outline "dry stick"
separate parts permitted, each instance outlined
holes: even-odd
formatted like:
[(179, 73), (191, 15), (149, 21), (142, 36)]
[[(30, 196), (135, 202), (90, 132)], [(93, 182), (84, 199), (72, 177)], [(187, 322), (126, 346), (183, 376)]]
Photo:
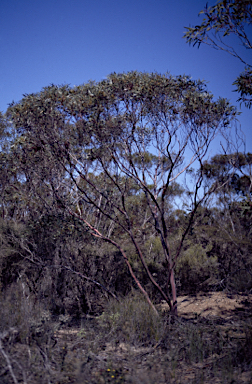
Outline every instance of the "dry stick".
[(59, 266), (59, 268), (63, 268), (73, 273), (78, 275), (83, 278), (89, 281), (90, 281), (106, 291), (114, 298), (117, 300), (118, 300), (117, 296), (113, 293), (110, 290), (100, 283), (86, 276), (79, 272), (73, 270), (69, 267), (65, 266)]
[(147, 265), (144, 259), (143, 255), (137, 242), (136, 241), (131, 229), (131, 226), (129, 217), (126, 209), (124, 196), (122, 193), (122, 204), (124, 209), (125, 215), (128, 225), (128, 229), (127, 231), (133, 243), (141, 261), (144, 268), (150, 280), (153, 284), (159, 291), (165, 300), (169, 305), (171, 307), (169, 298), (167, 296), (159, 285), (155, 280), (151, 274)]
[[(94, 233), (91, 234), (94, 236), (100, 238), (112, 244), (118, 248), (123, 256), (128, 267), (131, 275), (135, 281), (140, 290), (142, 291), (148, 302), (156, 314), (158, 313), (151, 301), (147, 293), (141, 285), (139, 281), (135, 275), (133, 271), (126, 255), (122, 249), (117, 243), (110, 239), (104, 236), (96, 229), (92, 225), (82, 218), (81, 218), (69, 209), (68, 210), (70, 214), (77, 217), (83, 221)], [(168, 302), (169, 306), (170, 300), (165, 294), (157, 283), (153, 278), (149, 271), (141, 253), (138, 246), (137, 247), (134, 240), (134, 244), (137, 250), (141, 260), (151, 281), (158, 289), (164, 298)], [(108, 214), (102, 211), (101, 207), (99, 207), (92, 201), (93, 205), (109, 218), (113, 220)], [(92, 183), (81, 175), (79, 176), (82, 177), (93, 187), (96, 188)], [(119, 208), (121, 207), (115, 206), (122, 214), (126, 213)], [(114, 219), (114, 221), (118, 223), (125, 230), (121, 223)], [(77, 186), (84, 194), (86, 197), (86, 193), (78, 186)], [(131, 230), (126, 231), (132, 236)], [(71, 174), (72, 179), (76, 183), (74, 179)], [(55, 194), (57, 198), (57, 193), (55, 193)], [(117, 184), (116, 185), (118, 188)]]
[(143, 255), (137, 242), (136, 242), (134, 237), (132, 233), (131, 236), (131, 238), (134, 245), (137, 251), (137, 252), (149, 278), (153, 284), (159, 291), (163, 297), (164, 299), (169, 305), (170, 307), (170, 301), (166, 294), (155, 280), (151, 274), (147, 265), (144, 259)]
[[(165, 240), (162, 232), (159, 226), (159, 224), (156, 216), (152, 209), (147, 192), (145, 190), (146, 199), (152, 215), (155, 222), (155, 228), (159, 234), (161, 239), (161, 242), (164, 250), (165, 249), (166, 250), (165, 255), (169, 268), (170, 271), (170, 261), (167, 255), (169, 255), (169, 251), (165, 242)], [(155, 281), (149, 271), (148, 267), (145, 262), (142, 255), (141, 256), (141, 251), (137, 249), (138, 252), (142, 262), (149, 276), (154, 285), (158, 288), (163, 297), (168, 304), (171, 311), (172, 309), (173, 311), (173, 304), (172, 304), (170, 299), (163, 291)], [(154, 281), (154, 282), (152, 281), (153, 279)]]
[(5, 359), (6, 360), (8, 369), (12, 377), (15, 384), (18, 384), (18, 382), (14, 374), (10, 360), (8, 356), (5, 352), (3, 348), (1, 338), (1, 334), (0, 336), (0, 350)]
[[(71, 215), (76, 217), (85, 223), (91, 230), (95, 232), (96, 233), (90, 233), (94, 236), (102, 239), (112, 244), (118, 248), (123, 256), (128, 267), (131, 275), (139, 288), (147, 299), (147, 301), (156, 314), (158, 314), (157, 310), (156, 309), (152, 303), (147, 293), (141, 285), (139, 281), (135, 275), (133, 271), (126, 255), (122, 249), (117, 243), (110, 239), (104, 236), (88, 222), (75, 213), (68, 209), (68, 211)], [(116, 222), (122, 227), (125, 229), (120, 223), (115, 220), (114, 221)], [(104, 213), (105, 215), (113, 220), (108, 214)], [(57, 197), (57, 193), (55, 193), (56, 198)], [(102, 211), (101, 207), (99, 209)], [(96, 204), (93, 205), (96, 206)], [(118, 206), (117, 209), (119, 209)]]
[(126, 255), (120, 246), (115, 243), (116, 242), (111, 241), (111, 243), (118, 247), (118, 248), (122, 254), (129, 269), (131, 275), (135, 281), (137, 285), (144, 295), (146, 299), (150, 306), (157, 315), (158, 315), (158, 313), (155, 307), (151, 301), (147, 293), (144, 289), (139, 281), (135, 275), (130, 264)]
[[(63, 268), (69, 271), (82, 277), (82, 278), (87, 280), (95, 284), (106, 291), (113, 297), (117, 300), (118, 300), (117, 296), (110, 291), (110, 290), (100, 283), (93, 279), (84, 275), (81, 273), (73, 270), (69, 267), (62, 265), (60, 265), (56, 267), (54, 266), (48, 266), (46, 267), (55, 268)], [(45, 265), (41, 262), (40, 261), (36, 262), (31, 258), (29, 257), (24, 257), (19, 251), (19, 253), (23, 258), (28, 260), (31, 262), (36, 264), (37, 265), (44, 267)], [(24, 249), (26, 249), (25, 247)]]
[[(148, 302), (156, 314), (157, 312), (149, 297), (147, 293), (141, 285), (139, 281), (135, 275), (133, 271), (126, 255), (122, 249), (117, 243), (110, 239), (104, 236), (88, 222), (82, 218), (78, 216), (91, 230), (95, 232), (95, 233), (96, 234), (92, 233), (93, 236), (103, 239), (105, 241), (109, 242), (118, 248), (122, 254), (124, 258), (129, 269), (131, 275), (140, 289), (142, 291)], [(135, 245), (135, 241), (133, 241), (142, 262), (152, 283), (156, 286), (166, 301), (169, 303), (169, 300), (158, 284), (156, 282), (151, 275), (145, 262), (143, 259), (141, 252), (139, 252), (139, 247)], [(117, 205), (116, 207), (121, 213), (125, 214)], [(69, 214), (76, 216), (76, 214), (75, 214), (69, 210)], [(107, 217), (111, 218), (109, 214), (104, 213)], [(122, 225), (114, 219), (115, 223), (116, 221), (122, 228)], [(131, 231), (127, 231), (130, 235), (131, 237), (132, 235)], [(98, 207), (101, 212), (103, 213), (102, 208)], [(92, 185), (93, 186), (92, 182), (87, 181)], [(124, 226), (123, 229), (125, 229)]]
[(14, 363), (15, 361), (15, 364), (19, 367), (22, 372), (23, 380), (23, 384), (28, 384), (27, 382), (26, 375), (25, 371), (22, 367), (18, 362), (17, 360), (13, 360)]
[[(91, 204), (97, 209), (105, 216), (116, 223), (124, 229), (125, 229), (118, 220), (117, 220), (107, 213), (100, 207), (99, 207), (97, 203), (88, 196), (84, 189), (77, 185), (76, 181), (73, 176), (70, 172), (70, 176), (73, 181), (80, 192), (84, 195), (87, 200), (85, 201), (90, 204)], [(109, 199), (90, 181), (90, 180), (76, 169), (76, 170), (79, 174), (80, 178), (81, 178), (85, 181), (97, 192), (103, 197), (107, 200)], [(116, 208), (120, 213), (124, 214), (124, 213), (120, 208), (120, 207), (112, 202), (110, 202), (114, 208)], [(55, 193), (56, 199), (57, 197), (60, 201), (60, 198), (58, 198), (57, 193)], [(74, 215), (79, 218), (81, 217), (79, 216)], [(65, 206), (63, 202), (61, 203)], [(105, 169), (105, 173), (107, 174), (106, 171)], [(70, 214), (73, 215), (73, 213)]]
[[(52, 370), (48, 361), (48, 357), (47, 355), (38, 344), (37, 347), (44, 360), (44, 365), (46, 370), (49, 375), (51, 374)], [(48, 384), (51, 384), (50, 377), (50, 375), (48, 379)]]
[[(168, 303), (170, 307), (170, 301), (166, 294), (164, 292), (159, 285), (155, 280), (151, 274), (147, 265), (145, 261), (142, 253), (138, 244), (135, 239), (131, 229), (130, 226), (130, 222), (125, 205), (125, 202), (124, 195), (121, 191), (122, 199), (122, 203), (124, 210), (125, 216), (129, 227), (127, 232), (128, 232), (134, 245), (139, 256), (143, 266), (150, 280), (153, 284), (159, 291), (165, 300), (165, 301), (169, 302)], [(116, 186), (117, 186), (117, 183), (114, 182)], [(119, 186), (118, 187), (120, 190)]]
[(156, 314), (157, 316), (158, 314), (158, 313), (155, 307), (151, 301), (148, 294), (144, 289), (139, 281), (135, 275), (130, 264), (126, 255), (120, 246), (115, 243), (116, 242), (110, 241), (113, 244), (119, 249), (122, 254), (129, 269), (130, 273), (137, 285), (144, 295), (148, 303), (153, 310)]
[[(97, 237), (103, 239), (103, 240), (112, 244), (119, 249), (124, 258), (125, 261), (129, 269), (130, 273), (137, 285), (144, 295), (148, 303), (155, 313), (158, 315), (158, 313), (155, 307), (151, 301), (148, 295), (148, 294), (142, 286), (141, 284), (134, 273), (132, 268), (126, 255), (124, 251), (121, 247), (121, 246), (111, 239), (104, 236), (96, 229), (89, 223), (86, 220), (82, 219), (83, 222), (93, 231), (92, 235), (95, 237)], [(73, 214), (72, 212), (69, 213)]]
[[(144, 267), (149, 278), (153, 284), (159, 291), (172, 310), (172, 305), (170, 300), (155, 280), (151, 274), (142, 254), (142, 253), (134, 237), (130, 228), (129, 228), (127, 232), (128, 232), (135, 247), (142, 263)], [(155, 198), (151, 192), (147, 189), (145, 179), (143, 174), (143, 178), (144, 182), (141, 181), (137, 175), (137, 171), (136, 171), (135, 167), (130, 158), (131, 165), (134, 171), (134, 173), (131, 172), (131, 175), (144, 186), (144, 190), (146, 195), (149, 194), (157, 207), (160, 211), (160, 208), (157, 203)], [(130, 225), (130, 221), (126, 212), (126, 209), (124, 205), (124, 210), (129, 227)], [(121, 168), (117, 160), (116, 160), (114, 156), (113, 155), (114, 162), (115, 160), (120, 169)], [(151, 209), (152, 215), (153, 213)], [(130, 152), (130, 147), (129, 150)], [(147, 200), (148, 202), (148, 197)], [(123, 202), (124, 204), (124, 199)]]

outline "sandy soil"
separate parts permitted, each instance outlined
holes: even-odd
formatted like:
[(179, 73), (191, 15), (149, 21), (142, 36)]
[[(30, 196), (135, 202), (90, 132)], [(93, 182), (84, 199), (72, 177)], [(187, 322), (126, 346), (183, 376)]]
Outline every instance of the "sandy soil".
[(252, 294), (248, 295), (229, 295), (222, 292), (213, 292), (206, 294), (199, 294), (196, 296), (180, 296), (178, 299), (178, 311), (180, 316), (187, 317), (203, 316), (206, 317), (221, 317), (227, 320), (233, 316), (236, 311), (242, 310), (248, 306), (252, 305)]
[[(211, 292), (211, 293), (192, 295), (178, 296), (178, 312), (179, 316), (186, 318), (195, 318), (199, 316), (210, 318), (225, 318), (227, 321), (234, 317), (237, 312), (242, 311), (247, 307), (252, 306), (252, 294), (248, 295), (242, 295), (234, 294), (230, 295), (223, 292)], [(163, 311), (168, 311), (168, 306), (164, 301), (160, 306)]]

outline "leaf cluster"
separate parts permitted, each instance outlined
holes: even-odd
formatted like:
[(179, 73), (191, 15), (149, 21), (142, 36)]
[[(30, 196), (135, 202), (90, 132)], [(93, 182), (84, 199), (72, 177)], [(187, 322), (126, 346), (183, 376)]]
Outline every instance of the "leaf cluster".
[(224, 42), (223, 38), (227, 39), (227, 37), (233, 35), (237, 37), (241, 45), (247, 50), (252, 49), (252, 43), (250, 37), (252, 22), (252, 5), (251, 0), (225, 0), (221, 1), (218, 1), (216, 5), (209, 7), (206, 5), (205, 9), (200, 12), (199, 15), (204, 14), (204, 18), (201, 24), (194, 27), (186, 27), (186, 31), (184, 37), (189, 44), (197, 45), (198, 49), (202, 43), (206, 44), (216, 49), (219, 49), (227, 52), (238, 59), (245, 64), (245, 71), (239, 75), (232, 85), (236, 85), (236, 90), (234, 90), (240, 94), (238, 101), (245, 104), (246, 107), (250, 108), (252, 104), (252, 73), (251, 71), (252, 65), (245, 60), (236, 49), (229, 44)]

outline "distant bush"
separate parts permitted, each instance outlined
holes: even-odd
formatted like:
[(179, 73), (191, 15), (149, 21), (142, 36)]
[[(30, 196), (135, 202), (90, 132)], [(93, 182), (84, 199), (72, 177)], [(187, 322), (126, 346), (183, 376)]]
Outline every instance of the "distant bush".
[(177, 263), (176, 269), (177, 275), (176, 275), (180, 282), (181, 287), (181, 291), (188, 293), (194, 293), (203, 287), (199, 285), (211, 277), (216, 277), (218, 274), (218, 262), (217, 257), (213, 256), (208, 257), (208, 253), (211, 248), (211, 246), (204, 248), (199, 244), (191, 244), (182, 254)]

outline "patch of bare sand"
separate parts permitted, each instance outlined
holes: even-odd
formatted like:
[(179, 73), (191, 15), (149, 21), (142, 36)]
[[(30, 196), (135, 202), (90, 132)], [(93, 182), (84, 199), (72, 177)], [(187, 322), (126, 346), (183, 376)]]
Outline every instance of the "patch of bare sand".
[[(235, 310), (238, 310), (244, 308), (244, 302), (248, 305), (252, 305), (252, 294), (248, 295), (229, 295), (223, 292), (213, 292), (205, 294), (198, 294), (194, 296), (187, 295), (178, 297), (178, 312), (179, 316), (187, 318), (194, 318), (198, 316), (211, 317), (221, 317), (227, 319), (233, 316)], [(165, 311), (169, 309), (166, 303), (161, 303), (161, 309)]]

